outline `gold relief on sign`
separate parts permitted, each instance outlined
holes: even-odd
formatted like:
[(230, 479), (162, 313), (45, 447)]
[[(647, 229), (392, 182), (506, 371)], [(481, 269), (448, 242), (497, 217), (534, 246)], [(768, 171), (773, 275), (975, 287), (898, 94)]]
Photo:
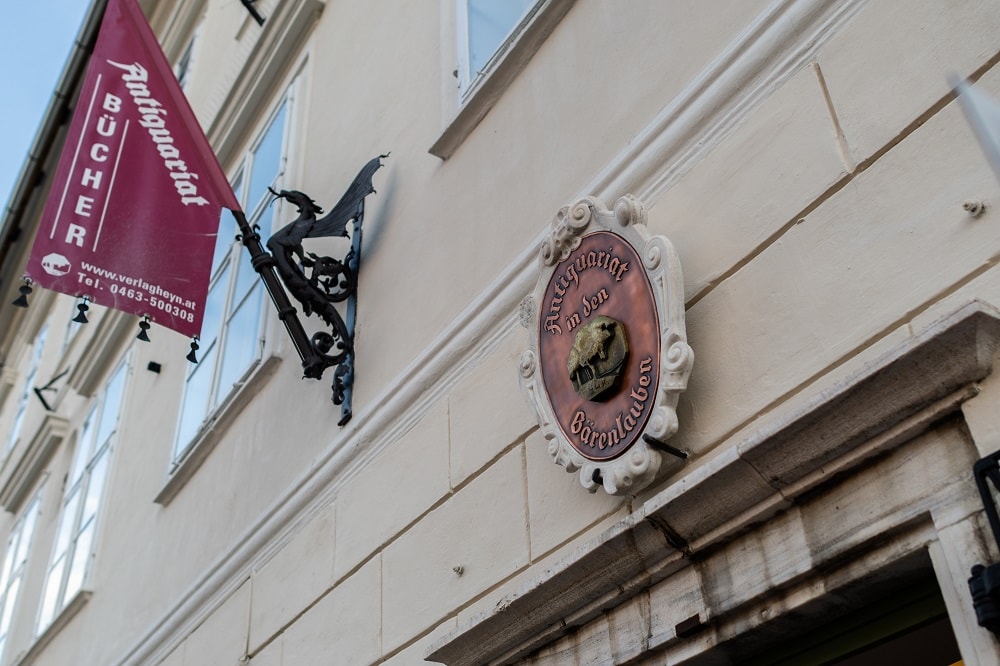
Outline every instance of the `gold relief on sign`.
[(575, 392), (587, 401), (598, 401), (612, 393), (619, 386), (628, 356), (628, 342), (625, 327), (621, 322), (604, 315), (599, 315), (578, 329), (568, 355), (567, 370)]

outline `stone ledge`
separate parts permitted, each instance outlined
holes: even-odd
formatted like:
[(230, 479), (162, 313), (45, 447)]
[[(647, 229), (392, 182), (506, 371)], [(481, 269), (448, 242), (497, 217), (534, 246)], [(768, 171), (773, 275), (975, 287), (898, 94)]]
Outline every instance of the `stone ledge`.
[(41, 655), (45, 648), (80, 611), (87, 603), (93, 595), (92, 591), (84, 589), (76, 593), (72, 599), (62, 609), (48, 627), (43, 630), (35, 639), (26, 652), (15, 657), (14, 663), (18, 666), (27, 666), (34, 663), (37, 658)]
[[(636, 512), (496, 604), (432, 646), (427, 660), (454, 666), (507, 663), (536, 650), (606, 610), (614, 608), (687, 564), (689, 541), (729, 522), (731, 529), (716, 529), (712, 539), (699, 542), (699, 549), (725, 541), (748, 522), (739, 518), (749, 514), (756, 520), (791, 504), (795, 497), (821, 483), (825, 476), (815, 472), (935, 404), (955, 411), (961, 402), (941, 400), (990, 374), (1000, 339), (1000, 311), (976, 300), (936, 322), (862, 369), (788, 413), (763, 425), (730, 450), (667, 486)], [(782, 495), (794, 483), (795, 494)], [(929, 426), (931, 419), (914, 419)], [(864, 458), (853, 458), (852, 466)], [(901, 438), (890, 439), (897, 446)]]
[(19, 444), (20, 452), (16, 449), (8, 459), (14, 468), (0, 480), (0, 507), (15, 514), (41, 474), (42, 470), (69, 432), (69, 424), (66, 419), (47, 412), (32, 441)]
[(163, 486), (152, 501), (161, 506), (166, 507), (194, 475), (218, 444), (232, 423), (275, 373), (281, 357), (271, 355), (261, 360), (255, 361), (225, 400), (209, 414), (196, 435), (194, 440), (179, 459), (173, 462)]

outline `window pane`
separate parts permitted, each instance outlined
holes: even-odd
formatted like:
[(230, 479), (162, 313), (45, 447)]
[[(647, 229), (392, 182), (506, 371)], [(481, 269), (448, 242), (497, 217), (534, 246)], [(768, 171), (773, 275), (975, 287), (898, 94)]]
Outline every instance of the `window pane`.
[(210, 398), (212, 375), (214, 371), (215, 357), (215, 346), (212, 346), (204, 355), (188, 381), (185, 391), (175, 453), (175, 458), (180, 455), (194, 437), (206, 415)]
[(32, 377), (36, 373), (40, 362), (43, 349), (47, 336), (48, 325), (46, 324), (41, 329), (36, 339), (29, 373)]
[(287, 105), (283, 104), (252, 155), (251, 166), (250, 188), (248, 194), (247, 210), (251, 213), (256, 209), (260, 201), (268, 194), (267, 187), (274, 182), (281, 169), (282, 148), (286, 110)]
[(257, 331), (259, 318), (262, 289), (258, 287), (239, 308), (230, 321), (227, 329), (223, 360), (219, 385), (219, 400), (225, 397), (257, 356), (259, 336)]
[(99, 505), (106, 475), (107, 469), (107, 463), (109, 458), (107, 449), (105, 449), (93, 466), (88, 484), (86, 498), (81, 523), (87, 523), (97, 512)]
[(179, 59), (175, 68), (175, 74), (179, 84), (182, 89), (186, 88), (190, 71), (190, 67), (196, 38), (193, 37), (188, 43)]
[(32, 392), (47, 334), (48, 326), (44, 325), (40, 331), (35, 341), (29, 366), (24, 381), (24, 386), (15, 420), (7, 441), (7, 451), (11, 450), (16, 445), (25, 416), (29, 399)]
[(236, 259), (238, 262), (238, 269), (236, 279), (236, 284), (234, 294), (234, 303), (240, 302), (250, 289), (256, 284), (260, 282), (259, 274), (252, 268), (251, 257), (247, 251), (241, 251)]
[(0, 634), (6, 635), (8, 630), (13, 613), (16, 600), (21, 581), (18, 577), (11, 585), (8, 591), (2, 611), (2, 619), (0, 619)]
[(474, 79), (516, 26), (529, 7), (537, 0), (468, 0), (468, 23), (470, 72), (469, 79)]
[(18, 565), (26, 561), (31, 540), (38, 512), (40, 502), (37, 498), (27, 510), (24, 519), (20, 532), (20, 538), (16, 555), (15, 560)]
[(91, 522), (79, 536), (76, 543), (71, 567), (68, 574), (66, 588), (61, 605), (65, 605), (75, 594), (81, 591), (91, 553), (91, 549), (95, 523)]
[(7, 551), (5, 554), (2, 575), (0, 575), (0, 594), (9, 582), (11, 572), (16, 558), (17, 546), (19, 531), (15, 530), (11, 534), (8, 541)]
[[(232, 188), (238, 202), (243, 202), (245, 194), (244, 189), (243, 167), (241, 165), (241, 170), (232, 182)], [(235, 221), (233, 221), (233, 228), (235, 233)], [(231, 215), (229, 219), (233, 219)]]
[(23, 401), (19, 407), (11, 433), (11, 434), (8, 440), (7, 451), (13, 449), (17, 442), (26, 412), (27, 401)]
[(77, 521), (77, 510), (81, 494), (79, 487), (69, 500), (65, 503), (63, 512), (60, 521), (60, 526), (55, 548), (53, 558), (59, 557), (66, 551), (69, 546), (71, 536), (75, 528)]
[(103, 446), (116, 428), (123, 395), (123, 391), (125, 380), (125, 365), (123, 364), (117, 370), (108, 385), (102, 402), (100, 422), (96, 443), (97, 447)]
[(235, 220), (230, 212), (226, 209), (222, 209), (214, 251), (211, 275), (214, 276), (216, 272), (227, 258), (232, 246), (235, 241), (236, 229)]
[(91, 410), (86, 419), (83, 426), (74, 455), (70, 476), (68, 478), (68, 487), (73, 486), (80, 477), (93, 449), (93, 443), (96, 429), (95, 424), (97, 413), (97, 406), (95, 405)]
[(37, 634), (41, 634), (51, 623), (54, 617), (59, 601), (59, 592), (62, 581), (62, 575), (65, 564), (65, 558), (58, 561), (52, 568), (46, 581), (37, 631)]
[(225, 307), (225, 303), (229, 285), (229, 270), (228, 263), (226, 269), (221, 272), (211, 286), (207, 298), (205, 312), (201, 330), (200, 340), (203, 348), (212, 343), (218, 335)]

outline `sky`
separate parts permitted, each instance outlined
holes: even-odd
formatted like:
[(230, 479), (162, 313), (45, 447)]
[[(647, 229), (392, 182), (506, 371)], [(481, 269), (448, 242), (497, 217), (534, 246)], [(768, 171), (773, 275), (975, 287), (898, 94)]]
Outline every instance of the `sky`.
[(0, 24), (0, 62), (6, 63), (0, 70), (0, 88), (3, 92), (3, 102), (0, 106), (0, 199), (5, 208), (70, 51), (91, 0), (27, 0), (16, 2), (4, 2), (4, 17)]

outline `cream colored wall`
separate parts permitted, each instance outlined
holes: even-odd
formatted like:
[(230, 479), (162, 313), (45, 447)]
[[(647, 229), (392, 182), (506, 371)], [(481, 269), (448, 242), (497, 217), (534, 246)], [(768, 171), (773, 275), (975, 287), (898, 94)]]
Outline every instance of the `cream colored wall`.
[[(1000, 2), (844, 2), (842, 15), (823, 3), (578, 1), (484, 120), (446, 162), (426, 153), (441, 132), (451, 46), (447, 12), (434, 2), (328, 1), (308, 39), (283, 70), (275, 92), (301, 71), (300, 117), (288, 182), (329, 207), (366, 159), (391, 149), (368, 206), (360, 300), (354, 421), (339, 430), (326, 382), (300, 382), (297, 358), (272, 319), (267, 352), (284, 356), (221, 437), (206, 461), (165, 507), (152, 502), (166, 480), (187, 344), (165, 331), (155, 331), (153, 346), (137, 346), (131, 404), (138, 409), (117, 445), (90, 602), (38, 657), (37, 664), (98, 663), (232, 664), (249, 655), (252, 664), (420, 664), (430, 644), (546, 570), (548, 566), (630, 513), (639, 501), (585, 494), (575, 479), (550, 461), (517, 385), (517, 359), (528, 342), (516, 306), (534, 283), (536, 242), (559, 207), (586, 193), (612, 200), (630, 190), (648, 205), (651, 230), (671, 238), (685, 268), (688, 337), (697, 357), (674, 444), (694, 452), (689, 469), (848, 373), (957, 305), (977, 297), (1000, 305), (996, 210), (973, 220), (961, 207), (965, 199), (995, 200), (998, 185), (947, 90), (944, 75), (988, 69), (978, 85), (1000, 97)], [(253, 48), (232, 42), (242, 7), (210, 0), (197, 67), (219, 62), (218, 71), (194, 76), (190, 93), (202, 122), (212, 127), (236, 66)], [(763, 72), (731, 84), (719, 72)], [(150, 359), (164, 363), (159, 376), (143, 370)]]
[[(961, 208), (965, 199), (990, 199), (997, 185), (955, 103), (945, 104), (947, 72), (973, 73), (997, 50), (995, 27), (1000, 15), (985, 4), (922, 3), (896, 13), (888, 3), (873, 3), (818, 52), (816, 64), (796, 75), (712, 154), (669, 191), (651, 214), (651, 225), (670, 236), (679, 249), (689, 293), (688, 330), (699, 360), (685, 402), (693, 407), (679, 440), (696, 451), (710, 448), (762, 410), (777, 406), (785, 396), (886, 339), (908, 334), (908, 324), (965, 282), (983, 272), (997, 248), (996, 229), (988, 221), (991, 213), (974, 220)], [(726, 220), (727, 235), (715, 241), (706, 220)], [(735, 197), (710, 195), (708, 182), (735, 192)], [(979, 85), (996, 94), (995, 73), (989, 72)], [(844, 136), (839, 142), (830, 113), (836, 116)]]

